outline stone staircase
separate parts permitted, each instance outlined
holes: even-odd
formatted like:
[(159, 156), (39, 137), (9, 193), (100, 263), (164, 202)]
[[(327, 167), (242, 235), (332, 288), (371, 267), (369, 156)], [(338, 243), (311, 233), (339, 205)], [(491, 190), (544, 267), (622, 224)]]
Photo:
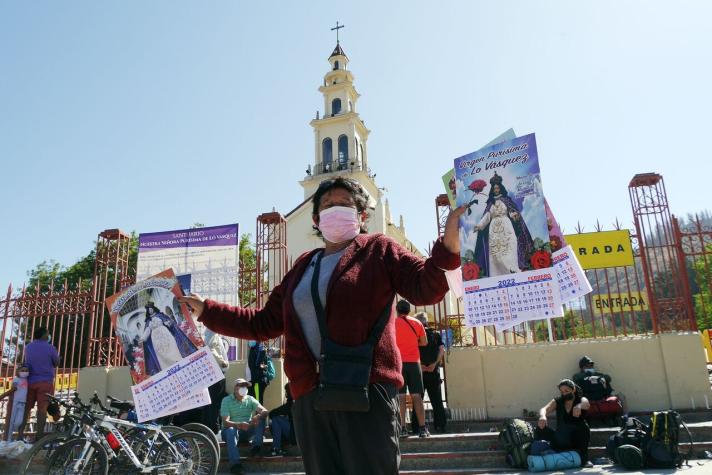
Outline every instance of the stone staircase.
[[(400, 473), (404, 475), (426, 474), (431, 475), (449, 475), (499, 473), (527, 473), (526, 470), (514, 470), (506, 466), (504, 459), (505, 453), (498, 447), (498, 432), (502, 424), (501, 420), (486, 421), (449, 421), (448, 426), (450, 433), (445, 435), (435, 434), (431, 438), (421, 439), (415, 436), (400, 440), (402, 458)], [(271, 440), (267, 438), (262, 449), (263, 455), (255, 458), (248, 458), (249, 445), (240, 445), (244, 472), (253, 475), (280, 474), (300, 475), (304, 473), (302, 461), (297, 447), (285, 447), (290, 455), (283, 457), (269, 457), (272, 447)], [(712, 411), (682, 412), (683, 419), (690, 429), (695, 444), (692, 455), (692, 467), (686, 469), (686, 475), (712, 473), (712, 461), (698, 460), (706, 457), (705, 451), (712, 451)], [(605, 456), (605, 444), (609, 437), (617, 432), (618, 428), (594, 427), (592, 431), (590, 454), (592, 461)], [(0, 475), (17, 475), (19, 470), (19, 460), (0, 459)], [(609, 463), (593, 469), (584, 469), (584, 473), (618, 473), (621, 469), (612, 469)], [(219, 474), (229, 474), (229, 464), (223, 443)], [(672, 473), (672, 471), (652, 470), (644, 473)], [(688, 453), (688, 446), (682, 443), (681, 452)], [(44, 473), (39, 466), (32, 474)], [(686, 435), (681, 433), (681, 441), (686, 442)], [(573, 470), (578, 473), (583, 471)]]
[[(449, 434), (434, 434), (431, 438), (423, 439), (413, 436), (400, 440), (401, 455), (401, 474), (405, 475), (423, 473), (438, 475), (470, 473), (520, 473), (521, 471), (510, 469), (504, 462), (505, 452), (498, 447), (498, 433), (502, 423), (501, 419), (491, 421), (473, 421), (449, 422)], [(245, 474), (301, 474), (304, 470), (299, 452), (297, 447), (287, 447), (288, 456), (280, 457), (272, 457), (265, 455), (271, 452), (271, 441), (266, 438), (262, 457), (248, 458), (249, 446), (245, 445), (240, 447)], [(705, 451), (712, 450), (712, 411), (683, 412), (683, 417), (691, 432), (695, 443), (692, 458), (705, 458)], [(592, 431), (590, 456), (592, 460), (606, 456), (605, 445), (609, 437), (617, 432), (618, 428), (594, 427)], [(229, 466), (224, 449), (219, 473), (229, 473)], [(681, 452), (687, 453), (689, 447), (681, 443)], [(686, 441), (686, 436), (681, 433), (681, 441)]]

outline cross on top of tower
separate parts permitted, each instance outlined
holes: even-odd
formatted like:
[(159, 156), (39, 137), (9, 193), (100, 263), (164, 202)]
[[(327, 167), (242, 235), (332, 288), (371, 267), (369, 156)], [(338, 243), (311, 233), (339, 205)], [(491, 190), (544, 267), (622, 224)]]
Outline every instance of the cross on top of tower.
[(336, 25), (334, 28), (331, 28), (331, 31), (336, 31), (337, 39), (337, 46), (339, 43), (339, 29), (345, 28), (344, 27), (344, 25), (339, 25), (339, 23), (337, 20)]

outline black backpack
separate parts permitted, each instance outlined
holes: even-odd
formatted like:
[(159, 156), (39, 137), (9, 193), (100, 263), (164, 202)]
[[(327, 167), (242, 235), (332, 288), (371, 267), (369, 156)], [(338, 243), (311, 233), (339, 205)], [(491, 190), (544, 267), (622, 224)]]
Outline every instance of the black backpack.
[(596, 401), (607, 398), (611, 393), (611, 389), (610, 385), (607, 381), (607, 375), (598, 372), (584, 376), (581, 386), (582, 390), (585, 397), (591, 400)]
[[(643, 464), (644, 468), (678, 468), (682, 466), (683, 462), (689, 459), (693, 448), (693, 440), (689, 430), (682, 420), (681, 416), (675, 411), (662, 411), (651, 414), (651, 421), (649, 426), (634, 418), (629, 418), (624, 422), (624, 426), (620, 432), (610, 437), (607, 446), (608, 457), (617, 463), (621, 463), (619, 447), (626, 446), (638, 447), (642, 451)], [(679, 435), (681, 425), (685, 430), (689, 443), (689, 449), (684, 455), (679, 452)]]
[[(675, 411), (663, 411), (659, 412), (654, 412), (651, 416), (651, 422), (649, 427), (650, 433), (650, 438), (643, 450), (646, 468), (678, 468), (682, 466), (684, 461), (688, 460), (692, 452), (693, 442), (691, 434), (689, 430), (682, 420), (680, 414)], [(681, 454), (679, 450), (679, 438), (681, 425), (685, 430), (689, 439), (689, 449), (685, 455)]]
[(506, 419), (504, 422), (504, 427), (499, 436), (500, 443), (507, 453), (506, 457), (506, 461), (512, 468), (528, 468), (527, 457), (529, 453), (530, 447), (534, 439), (534, 430), (532, 426), (529, 422), (519, 419)]
[(631, 446), (636, 447), (641, 450), (645, 447), (650, 439), (649, 430), (648, 426), (638, 419), (629, 416), (624, 422), (622, 429), (617, 434), (610, 436), (606, 446), (608, 457), (616, 463), (622, 463), (618, 455), (619, 453), (618, 448), (624, 446)]
[(442, 342), (440, 335), (433, 330), (426, 328), (425, 330), (427, 338), (427, 345), (419, 347), (420, 357), (421, 363), (426, 365), (431, 364), (437, 361), (439, 354), (439, 350)]

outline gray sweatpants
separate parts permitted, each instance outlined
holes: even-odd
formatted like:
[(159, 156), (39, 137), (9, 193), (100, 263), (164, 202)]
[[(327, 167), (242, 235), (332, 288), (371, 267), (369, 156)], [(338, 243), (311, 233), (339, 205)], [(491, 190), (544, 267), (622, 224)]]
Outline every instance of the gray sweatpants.
[(26, 405), (25, 401), (14, 401), (12, 407), (10, 420), (8, 425), (9, 429), (7, 437), (7, 441), (11, 441), (13, 433), (19, 430), (21, 424), (23, 420)]
[(296, 400), (293, 407), (293, 416), (297, 441), (301, 451), (306, 473), (310, 475), (330, 475), (334, 474), (355, 475), (359, 474), (380, 475), (398, 475), (400, 461), (399, 440), (399, 410), (396, 389), (391, 385), (376, 384), (370, 384), (370, 412), (317, 411), (312, 407), (316, 392), (312, 391)]

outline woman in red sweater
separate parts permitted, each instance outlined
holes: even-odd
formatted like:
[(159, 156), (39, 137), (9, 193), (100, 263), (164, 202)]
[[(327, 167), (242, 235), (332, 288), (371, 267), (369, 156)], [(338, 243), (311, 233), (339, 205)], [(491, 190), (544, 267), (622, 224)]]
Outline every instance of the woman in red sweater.
[[(397, 390), (403, 385), (400, 355), (396, 345), (393, 306), (396, 293), (417, 306), (438, 303), (449, 290), (444, 271), (455, 269), (460, 265), (458, 219), (466, 208), (460, 207), (449, 214), (444, 235), (435, 242), (430, 257), (425, 260), (411, 253), (392, 239), (382, 234), (367, 234), (365, 223), (368, 217), (368, 195), (359, 183), (350, 179), (336, 178), (322, 182), (312, 198), (314, 229), (324, 240), (326, 246), (301, 255), (280, 284), (274, 288), (264, 308), (254, 309), (229, 306), (193, 295), (182, 299), (202, 323), (215, 332), (230, 336), (261, 341), (285, 335), (284, 366), (294, 400), (293, 415), (297, 439), (307, 474), (396, 474), (400, 463)], [(320, 366), (316, 363), (325, 353), (322, 347), (326, 336), (338, 346), (354, 348), (375, 337), (367, 391), (371, 403), (366, 413), (349, 410), (323, 410), (319, 403)], [(319, 315), (323, 316), (321, 326), (329, 335), (320, 331)]]

